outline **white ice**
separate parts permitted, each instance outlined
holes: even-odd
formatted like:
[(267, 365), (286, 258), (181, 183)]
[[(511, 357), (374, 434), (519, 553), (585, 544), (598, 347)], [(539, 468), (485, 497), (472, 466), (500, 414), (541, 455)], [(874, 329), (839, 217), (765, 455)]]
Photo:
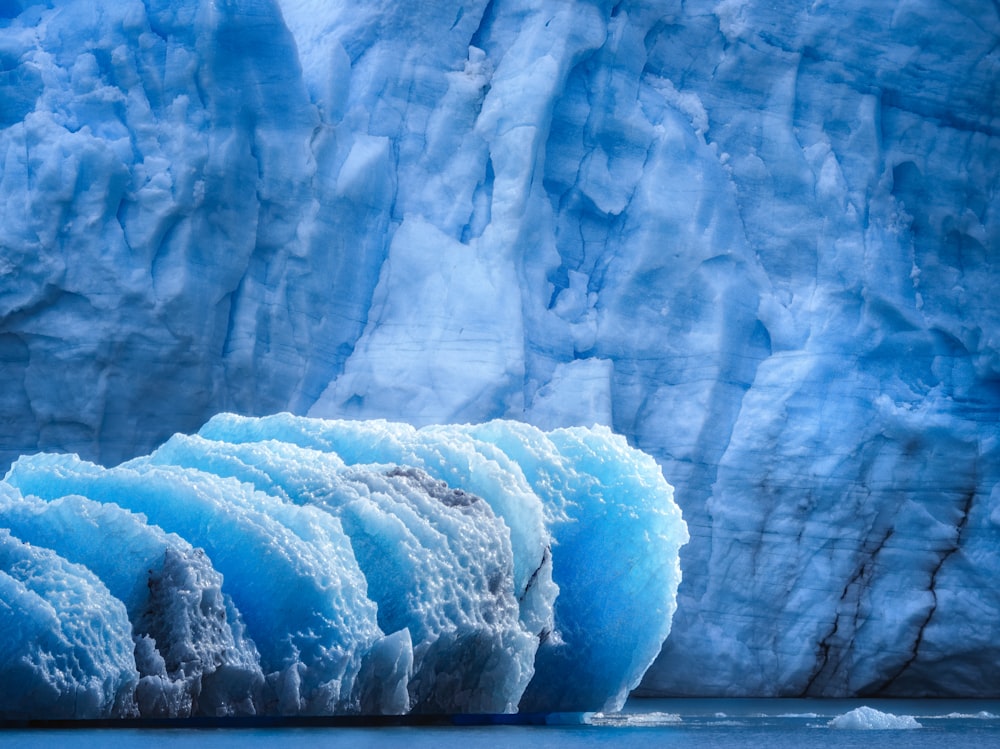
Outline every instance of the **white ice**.
[(862, 706), (831, 719), (828, 724), (831, 728), (857, 730), (905, 730), (921, 728), (922, 726), (916, 719), (911, 716), (883, 712), (867, 706)]

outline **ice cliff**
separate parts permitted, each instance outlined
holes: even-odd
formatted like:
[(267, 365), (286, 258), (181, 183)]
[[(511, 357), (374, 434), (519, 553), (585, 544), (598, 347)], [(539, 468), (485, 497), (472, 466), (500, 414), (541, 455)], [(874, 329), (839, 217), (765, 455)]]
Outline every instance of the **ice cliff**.
[[(319, 2), (310, 0), (16, 0), (0, 3), (0, 440), (6, 463), (37, 449), (75, 452), (108, 466), (144, 453), (220, 412), (402, 419), (416, 425), (512, 418), (542, 427), (605, 424), (659, 461), (692, 532), (672, 635), (643, 688), (667, 694), (997, 694), (1000, 546), (1000, 108), (997, 3), (974, 0), (894, 0), (879, 3), (769, 0)], [(249, 481), (287, 491), (269, 462)]]
[(618, 709), (658, 653), (669, 631), (680, 574), (677, 550), (687, 539), (686, 527), (657, 463), (604, 428), (542, 431), (521, 423), (496, 421), (473, 427), (414, 427), (377, 421), (354, 422), (308, 419), (285, 414), (257, 420), (227, 414), (215, 417), (196, 436), (176, 435), (151, 454), (108, 469), (68, 454), (37, 454), (17, 460), (0, 486), (0, 596), (0, 719), (366, 714), (541, 713)]

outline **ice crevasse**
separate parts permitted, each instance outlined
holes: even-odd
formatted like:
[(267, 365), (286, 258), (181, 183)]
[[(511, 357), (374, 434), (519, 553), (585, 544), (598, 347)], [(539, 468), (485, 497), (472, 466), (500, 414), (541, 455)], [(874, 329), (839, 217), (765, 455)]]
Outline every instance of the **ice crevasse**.
[(619, 707), (657, 655), (670, 628), (680, 576), (678, 553), (688, 531), (657, 463), (605, 428), (570, 428), (544, 432), (522, 423), (495, 421), (479, 425), (415, 427), (381, 421), (338, 421), (279, 415), (257, 419), (222, 413), (193, 435), (177, 434), (150, 454), (107, 469), (68, 453), (20, 457), (0, 484), (0, 656), (0, 718), (12, 719), (432, 713), (578, 712)]

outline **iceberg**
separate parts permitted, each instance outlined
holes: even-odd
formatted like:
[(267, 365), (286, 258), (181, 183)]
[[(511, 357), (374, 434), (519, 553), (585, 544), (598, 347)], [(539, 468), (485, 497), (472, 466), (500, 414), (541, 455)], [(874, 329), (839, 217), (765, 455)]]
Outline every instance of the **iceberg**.
[[(412, 426), (516, 420), (543, 430), (602, 424), (654, 459), (674, 487), (691, 531), (669, 639), (640, 687), (652, 695), (997, 697), (1000, 555), (1000, 171), (1000, 14), (995, 3), (942, 0), (807, 2), (778, 0), (435, 0), (405, 5), (369, 0), (7, 0), (0, 14), (0, 464), (37, 452), (69, 453), (110, 470), (109, 484), (148, 486), (125, 511), (139, 515), (172, 470), (151, 454), (176, 433), (192, 435), (219, 413), (406, 422)], [(360, 518), (356, 502), (331, 509), (281, 497), (302, 488), (285, 474), (292, 447), (190, 482), (204, 512), (173, 532), (209, 557), (244, 625), (265, 628), (268, 614), (239, 605), (256, 581), (230, 575), (215, 529), (256, 526), (271, 492), (289, 504), (287, 526), (319, 534), (310, 559), (333, 558), (345, 581), (363, 578), (362, 558), (339, 558), (347, 523), (390, 524), (411, 541), (426, 569), (452, 569), (399, 513), (458, 480), (438, 463), (470, 454), (468, 486), (509, 529), (516, 614), (498, 601), (505, 631), (547, 636), (526, 671), (508, 675), (533, 700), (549, 670), (570, 667), (571, 627), (551, 629), (579, 576), (608, 572), (558, 563), (587, 548), (575, 531), (588, 513), (618, 510), (592, 503), (504, 505), (547, 493), (549, 481), (582, 488), (555, 455), (600, 463), (599, 454), (551, 439), (537, 455), (521, 451), (514, 435), (480, 453), (471, 428), (449, 442), (411, 437), (368, 457), (290, 435), (261, 438), (320, 453), (337, 452), (348, 467), (400, 463), (405, 474), (373, 478), (385, 503)], [(385, 689), (362, 698), (386, 709), (400, 705), (410, 649), (401, 630), (382, 629), (373, 607), (350, 645), (318, 625), (316, 643), (257, 644), (267, 694), (290, 710), (359, 705), (359, 674), (385, 670)], [(144, 665), (142, 674), (195, 709), (244, 711), (236, 697), (208, 689), (220, 667), (258, 683), (234, 619), (224, 667), (206, 654)], [(235, 518), (214, 502), (234, 480), (249, 510)], [(430, 641), (443, 634), (412, 608), (397, 612)], [(614, 611), (593, 609), (585, 626), (615, 633)], [(80, 486), (105, 474), (82, 462), (65, 468)], [(476, 628), (489, 609), (479, 598), (461, 625)], [(526, 655), (520, 633), (502, 646)], [(572, 665), (589, 684), (592, 661)]]
[(883, 712), (867, 706), (862, 706), (829, 720), (828, 726), (836, 729), (859, 730), (910, 730), (923, 727), (914, 717), (905, 715), (901, 716), (890, 713)]
[(107, 468), (69, 454), (39, 453), (18, 458), (0, 485), (0, 582), (5, 620), (0, 623), (0, 681), (19, 690), (0, 702), (0, 719), (283, 715), (564, 713), (620, 709), (668, 636), (680, 578), (679, 549), (688, 539), (687, 528), (657, 463), (605, 428), (569, 428), (547, 432), (516, 422), (417, 429), (405, 424), (321, 420), (284, 414), (257, 419), (222, 413), (193, 435), (177, 434), (150, 454)]

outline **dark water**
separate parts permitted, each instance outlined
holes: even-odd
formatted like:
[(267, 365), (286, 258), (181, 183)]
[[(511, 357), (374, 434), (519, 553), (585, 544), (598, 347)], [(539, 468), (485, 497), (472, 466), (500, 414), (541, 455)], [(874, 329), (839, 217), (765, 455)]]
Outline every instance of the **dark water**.
[[(1000, 701), (923, 701), (755, 700), (632, 700), (621, 714), (590, 716), (588, 724), (533, 726), (511, 725), (482, 726), (358, 727), (163, 729), (108, 728), (102, 729), (37, 729), (0, 731), (0, 747), (71, 749), (98, 747), (148, 747), (230, 749), (259, 747), (301, 749), (320, 747), (363, 749), (453, 747), (457, 749), (530, 746), (551, 749), (582, 747), (682, 747), (686, 749), (752, 747), (764, 749), (798, 749), (802, 747), (899, 747), (909, 749), (929, 747), (1000, 747)], [(863, 705), (878, 710), (880, 714), (850, 712)], [(872, 728), (873, 722), (898, 727)]]

